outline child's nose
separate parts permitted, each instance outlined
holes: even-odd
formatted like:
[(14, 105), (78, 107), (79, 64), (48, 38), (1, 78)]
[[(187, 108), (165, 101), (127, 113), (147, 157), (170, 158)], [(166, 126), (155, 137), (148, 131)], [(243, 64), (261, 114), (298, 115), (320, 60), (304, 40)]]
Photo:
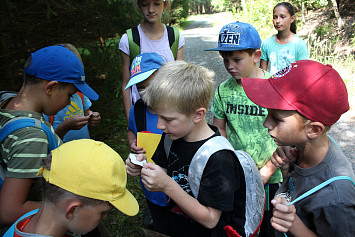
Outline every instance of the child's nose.
[(263, 125), (264, 127), (269, 129), (269, 131), (272, 127), (270, 121), (269, 115), (267, 115), (266, 119), (264, 121)]
[(157, 128), (161, 130), (165, 129), (164, 123), (160, 117), (158, 117)]

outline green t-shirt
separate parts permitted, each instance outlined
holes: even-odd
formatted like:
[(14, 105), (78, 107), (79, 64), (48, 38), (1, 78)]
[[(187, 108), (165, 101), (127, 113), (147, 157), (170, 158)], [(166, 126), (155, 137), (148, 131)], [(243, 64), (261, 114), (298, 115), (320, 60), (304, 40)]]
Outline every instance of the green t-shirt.
[[(243, 88), (237, 84), (236, 79), (231, 78), (220, 84), (216, 91), (211, 110), (215, 117), (219, 119), (227, 119), (227, 137), (234, 149), (246, 151), (254, 160), (259, 170), (266, 164), (277, 147), (274, 141), (268, 133), (268, 129), (263, 126), (263, 123), (267, 115), (267, 109), (264, 108), (253, 103), (246, 95)], [(282, 181), (282, 175), (279, 168), (272, 176), (269, 181), (270, 184), (280, 182)], [(268, 78), (272, 75), (265, 71), (265, 77)]]

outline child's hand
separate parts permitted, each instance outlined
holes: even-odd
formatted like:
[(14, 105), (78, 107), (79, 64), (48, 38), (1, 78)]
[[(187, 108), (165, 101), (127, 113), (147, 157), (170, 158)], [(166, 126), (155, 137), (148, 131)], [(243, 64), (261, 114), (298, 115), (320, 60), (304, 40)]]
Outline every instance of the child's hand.
[[(129, 156), (126, 160), (126, 166), (127, 174), (131, 176), (137, 176), (141, 175), (142, 166), (137, 165), (132, 163), (130, 158)], [(138, 161), (146, 160), (146, 159), (145, 155), (141, 154), (140, 155), (136, 155), (137, 162)]]
[(74, 115), (63, 121), (63, 125), (68, 131), (71, 130), (78, 130), (82, 128), (83, 127), (88, 124), (89, 118), (81, 115)]
[(161, 167), (155, 164), (151, 163), (145, 163), (143, 168), (141, 172), (142, 181), (147, 190), (155, 192), (164, 192), (165, 189), (169, 187), (169, 181), (172, 180)]
[(271, 157), (270, 159), (274, 166), (279, 167), (280, 167), (280, 169), (284, 171), (288, 171), (291, 162), (296, 160), (298, 156), (298, 151), (296, 148), (292, 148), (289, 146), (279, 146), (275, 151)]
[(295, 220), (296, 216), (296, 210), (294, 205), (288, 205), (287, 206), (288, 202), (284, 197), (276, 197), (270, 202), (272, 203), (274, 207), (273, 212), (273, 216), (271, 219), (271, 223), (272, 227), (281, 232), (288, 232), (289, 230), (292, 226)]
[(143, 150), (143, 147), (137, 147), (137, 141), (135, 138), (130, 144), (130, 149), (131, 153), (140, 154), (145, 154), (146, 152), (147, 151)]
[(101, 121), (101, 117), (99, 112), (90, 112), (88, 116), (89, 118), (89, 124), (94, 127), (95, 126), (99, 125), (99, 124)]

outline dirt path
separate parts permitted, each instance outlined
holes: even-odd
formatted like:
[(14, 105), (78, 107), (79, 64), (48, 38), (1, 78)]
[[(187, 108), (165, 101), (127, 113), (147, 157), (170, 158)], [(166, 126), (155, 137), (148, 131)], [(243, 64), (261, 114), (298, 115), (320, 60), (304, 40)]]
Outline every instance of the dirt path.
[[(196, 21), (191, 24), (184, 30), (183, 34), (185, 38), (184, 54), (184, 58), (186, 61), (199, 64), (208, 68), (215, 72), (215, 88), (223, 81), (230, 77), (229, 76), (224, 67), (223, 62), (218, 52), (212, 51), (203, 51), (206, 49), (217, 47), (218, 34), (222, 26), (235, 20), (229, 15), (222, 13), (217, 14), (207, 15), (202, 20)], [(355, 148), (354, 144), (355, 140), (355, 110), (351, 110), (342, 116), (340, 120), (334, 125), (329, 133), (338, 143), (341, 148), (352, 164), (354, 171), (355, 169)], [(212, 121), (212, 115), (210, 110), (207, 115), (207, 120), (210, 124)], [(217, 20), (219, 24), (212, 25)]]

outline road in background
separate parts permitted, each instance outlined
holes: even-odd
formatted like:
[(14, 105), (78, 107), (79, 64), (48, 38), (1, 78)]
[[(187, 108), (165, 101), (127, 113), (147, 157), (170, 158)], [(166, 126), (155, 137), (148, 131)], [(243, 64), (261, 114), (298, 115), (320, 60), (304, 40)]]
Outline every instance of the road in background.
[[(223, 81), (229, 78), (230, 76), (223, 66), (223, 61), (218, 52), (214, 51), (205, 51), (203, 50), (217, 47), (218, 35), (223, 25), (236, 20), (229, 14), (223, 13), (219, 13), (217, 14), (206, 15), (202, 18), (200, 18), (192, 23), (182, 32), (185, 38), (184, 55), (184, 60), (193, 63), (201, 65), (215, 72), (215, 89)], [(342, 116), (340, 120), (331, 128), (329, 135), (336, 140), (341, 148), (352, 164), (354, 171), (355, 169), (355, 148), (354, 144), (355, 140), (355, 110), (351, 110)], [(209, 110), (206, 116), (208, 123), (212, 123), (212, 114)]]

